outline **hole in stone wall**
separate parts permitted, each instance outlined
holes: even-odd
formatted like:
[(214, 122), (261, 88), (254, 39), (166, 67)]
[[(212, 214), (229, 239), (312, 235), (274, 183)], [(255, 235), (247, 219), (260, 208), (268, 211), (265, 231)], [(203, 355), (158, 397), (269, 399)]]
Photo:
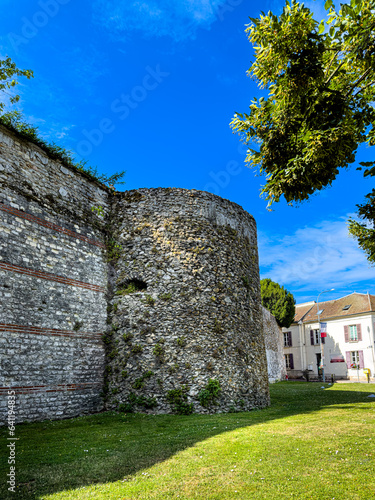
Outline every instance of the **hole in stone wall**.
[(123, 286), (126, 291), (126, 293), (132, 293), (140, 291), (143, 291), (147, 289), (147, 283), (142, 280), (135, 278), (133, 278), (125, 281)]

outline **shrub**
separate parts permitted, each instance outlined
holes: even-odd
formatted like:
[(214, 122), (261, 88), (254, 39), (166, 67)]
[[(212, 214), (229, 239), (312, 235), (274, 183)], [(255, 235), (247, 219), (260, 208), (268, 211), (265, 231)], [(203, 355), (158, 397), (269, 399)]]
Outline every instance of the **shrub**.
[(179, 347), (181, 347), (181, 348), (186, 346), (187, 342), (185, 338), (186, 337), (181, 337), (177, 339), (176, 342)]
[(121, 253), (123, 250), (122, 246), (115, 241), (113, 238), (107, 240), (107, 260), (110, 262), (117, 260), (118, 260), (121, 255)]
[(171, 374), (175, 373), (179, 368), (179, 366), (176, 362), (175, 364), (171, 366), (168, 368), (168, 372)]
[(137, 405), (147, 409), (155, 408), (154, 407), (158, 405), (157, 404), (156, 398), (143, 396), (138, 396), (137, 399), (136, 403)]
[(102, 339), (105, 344), (109, 344), (111, 343), (111, 339), (110, 335), (106, 334), (104, 334), (103, 336), (102, 334)]
[(146, 293), (145, 298), (146, 305), (147, 304), (153, 306), (155, 304), (155, 300), (151, 295), (147, 295)]
[(160, 343), (157, 343), (154, 348), (153, 351), (153, 353), (156, 357), (161, 358), (164, 356), (165, 352), (164, 348), (163, 347)]
[(132, 413), (133, 411), (133, 407), (131, 403), (127, 402), (128, 403), (120, 403), (118, 407), (118, 411), (121, 412), (128, 413)]
[(214, 379), (209, 379), (207, 383), (203, 389), (199, 392), (197, 397), (201, 405), (206, 408), (213, 404), (217, 404), (217, 400), (219, 397), (222, 390), (219, 381)]
[(133, 337), (133, 334), (129, 332), (130, 333), (125, 333), (123, 334), (123, 338), (125, 342), (130, 342)]
[(147, 371), (139, 378), (135, 380), (134, 384), (132, 386), (133, 388), (138, 390), (139, 389), (143, 388), (146, 380), (155, 374), (151, 371)]
[(134, 354), (138, 354), (143, 352), (143, 347), (141, 345), (137, 344), (136, 346), (135, 344), (131, 350), (132, 353)]
[(132, 407), (135, 405), (148, 409), (155, 407), (157, 404), (157, 402), (155, 398), (143, 396), (138, 396), (134, 393), (130, 393), (128, 397), (129, 403)]
[(162, 300), (166, 301), (171, 299), (172, 297), (171, 293), (166, 293), (159, 295), (159, 298)]
[(187, 398), (188, 387), (184, 384), (181, 388), (168, 391), (166, 397), (168, 402), (171, 406), (174, 412), (181, 415), (188, 415), (193, 413), (194, 408), (193, 403), (187, 403), (188, 397)]
[(118, 354), (118, 350), (116, 349), (112, 350), (108, 355), (108, 356), (110, 359), (114, 359), (117, 355)]

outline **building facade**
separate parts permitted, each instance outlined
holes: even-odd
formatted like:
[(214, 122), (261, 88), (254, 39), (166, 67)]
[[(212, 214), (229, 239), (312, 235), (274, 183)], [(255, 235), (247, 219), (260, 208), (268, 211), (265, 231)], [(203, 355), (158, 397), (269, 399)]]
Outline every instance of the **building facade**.
[[(375, 360), (375, 295), (354, 293), (335, 300), (316, 303), (314, 301), (296, 305), (296, 313), (293, 324), (287, 329), (283, 327), (284, 357), (288, 378), (299, 378), (305, 374), (312, 378), (317, 378), (321, 375), (322, 357), (324, 357), (324, 368), (326, 379), (345, 379), (362, 381), (367, 379), (367, 373), (369, 369), (370, 380), (374, 382)], [(319, 328), (318, 314), (319, 312), (320, 323), (324, 325), (326, 330), (326, 337), (322, 337)]]

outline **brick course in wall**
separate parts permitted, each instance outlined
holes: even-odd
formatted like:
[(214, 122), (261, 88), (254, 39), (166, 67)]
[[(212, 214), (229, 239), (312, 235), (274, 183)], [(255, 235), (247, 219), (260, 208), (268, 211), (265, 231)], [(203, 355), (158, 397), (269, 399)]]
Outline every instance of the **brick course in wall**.
[(10, 272), (0, 269), (0, 300), (4, 305), (0, 311), (0, 322), (5, 324), (26, 325), (47, 328), (72, 330), (76, 324), (80, 324), (83, 331), (91, 332), (106, 331), (106, 298), (104, 293), (29, 276), (24, 274)]
[(85, 338), (90, 339), (95, 338), (102, 339), (102, 333), (92, 333), (77, 331), (73, 331), (53, 329), (35, 327), (29, 326), (25, 326), (10, 324), (0, 324), (0, 332), (7, 332), (24, 333), (36, 335), (44, 335), (50, 337), (55, 337), (53, 336), (62, 337), (66, 337)]
[(26, 212), (16, 209), (11, 206), (0, 203), (0, 210), (11, 214), (15, 216), (29, 221), (34, 222), (42, 226), (65, 234), (101, 248), (105, 248), (105, 244), (103, 242), (92, 240), (85, 236), (56, 224), (47, 221), (39, 217), (34, 216)]
[(89, 283), (85, 283), (77, 280), (67, 278), (53, 274), (35, 270), (23, 267), (10, 264), (6, 262), (0, 262), (0, 269), (1, 269), (38, 278), (49, 281), (53, 281), (73, 286), (104, 293), (105, 292), (105, 288), (95, 285)]

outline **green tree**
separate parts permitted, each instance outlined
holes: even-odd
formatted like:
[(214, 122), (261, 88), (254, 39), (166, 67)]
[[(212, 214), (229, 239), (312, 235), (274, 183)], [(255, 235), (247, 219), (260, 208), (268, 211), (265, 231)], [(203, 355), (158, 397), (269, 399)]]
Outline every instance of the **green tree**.
[[(262, 191), (270, 205), (284, 196), (290, 204), (308, 199), (310, 195), (331, 184), (338, 174), (339, 170), (354, 162), (358, 146), (366, 141), (369, 146), (375, 145), (375, 34), (375, 13), (373, 0), (351, 0), (349, 4), (343, 4), (337, 13), (331, 0), (327, 0), (325, 5), (328, 15), (328, 22), (315, 20), (310, 10), (301, 4), (293, 0), (287, 3), (279, 18), (271, 12), (261, 15), (259, 19), (252, 19), (246, 30), (255, 51), (255, 59), (248, 72), (250, 76), (256, 79), (260, 87), (268, 90), (268, 98), (253, 99), (249, 107), (249, 113), (236, 113), (230, 125), (248, 146), (246, 162), (266, 176), (266, 183)], [(363, 222), (350, 221), (349, 230), (365, 251), (370, 262), (375, 263), (375, 242), (374, 211), (375, 189), (367, 197), (367, 202), (359, 207), (358, 215)], [(361, 163), (365, 176), (375, 176), (375, 162)]]
[(262, 305), (274, 315), (277, 322), (280, 327), (288, 328), (293, 321), (295, 314), (295, 300), (292, 294), (283, 287), (269, 279), (261, 279), (261, 295)]
[[(7, 58), (0, 60), (0, 91), (8, 95), (10, 103), (14, 104), (14, 103), (18, 102), (20, 98), (18, 94), (13, 94), (11, 90), (13, 88), (18, 84), (16, 77), (23, 76), (29, 79), (33, 77), (33, 72), (30, 70), (22, 70), (18, 69), (15, 63), (11, 58), (7, 57)], [(0, 114), (4, 111), (5, 103), (0, 101)]]

